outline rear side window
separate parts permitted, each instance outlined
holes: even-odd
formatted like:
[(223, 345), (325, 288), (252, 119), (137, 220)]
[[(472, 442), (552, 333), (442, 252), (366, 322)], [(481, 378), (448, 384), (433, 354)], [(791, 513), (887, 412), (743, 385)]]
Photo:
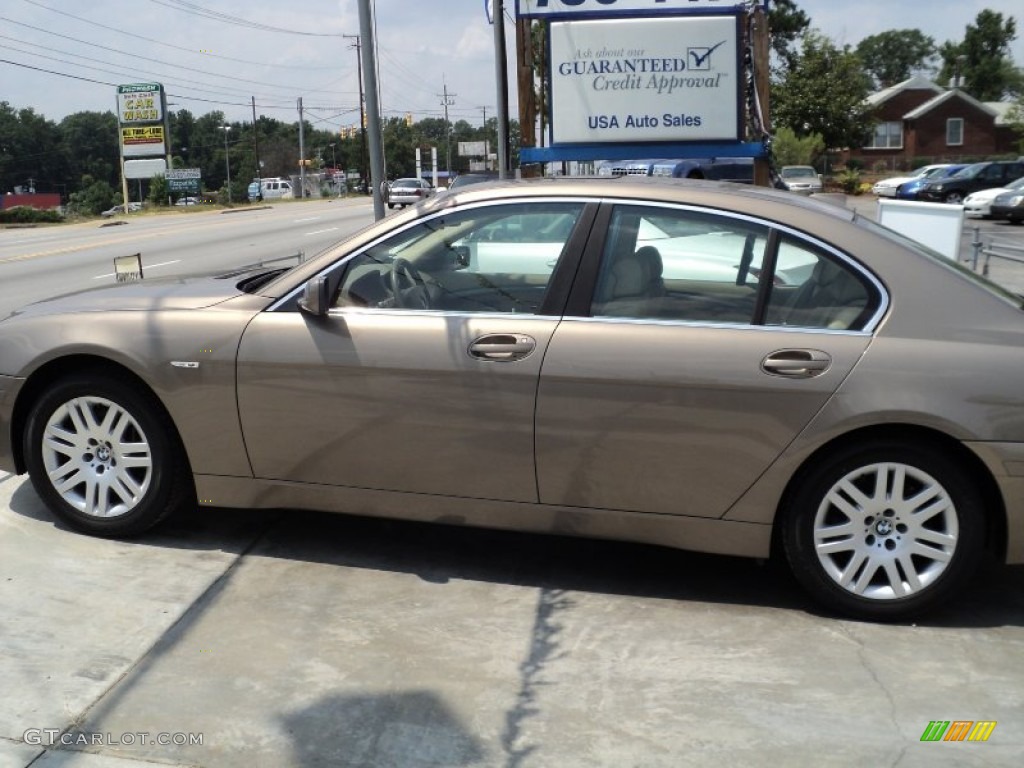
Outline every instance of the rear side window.
[(876, 312), (881, 300), (878, 290), (856, 267), (793, 236), (781, 233), (772, 238), (769, 225), (695, 210), (621, 205), (613, 209), (590, 308), (592, 317), (727, 324), (751, 324), (829, 330), (861, 330)]

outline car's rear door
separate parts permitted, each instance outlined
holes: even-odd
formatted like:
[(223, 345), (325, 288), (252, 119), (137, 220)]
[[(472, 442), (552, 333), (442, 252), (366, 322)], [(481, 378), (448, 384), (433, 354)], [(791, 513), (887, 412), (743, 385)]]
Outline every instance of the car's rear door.
[[(327, 317), (311, 317), (289, 299), (254, 319), (242, 338), (238, 356), (238, 397), (240, 417), (253, 471), (257, 477), (307, 483), (516, 501), (537, 501), (533, 438), (536, 390), (541, 363), (560, 316), (595, 209), (582, 202), (552, 199), (467, 206), (423, 218), (342, 259), (325, 273), (336, 297)], [(546, 249), (546, 258), (519, 259), (512, 245), (519, 241), (527, 254), (541, 241)], [(480, 264), (479, 252), (504, 246), (502, 260)]]
[[(870, 343), (870, 329), (886, 307), (880, 284), (823, 245), (744, 217), (663, 206), (616, 204), (608, 216), (609, 226), (603, 244), (592, 238), (564, 319), (552, 338), (541, 373), (537, 412), (537, 456), (539, 492), (541, 503), (665, 514), (718, 517), (749, 487), (830, 398)], [(656, 250), (655, 268), (643, 266), (653, 258), (648, 249)], [(647, 279), (660, 270), (661, 281)]]

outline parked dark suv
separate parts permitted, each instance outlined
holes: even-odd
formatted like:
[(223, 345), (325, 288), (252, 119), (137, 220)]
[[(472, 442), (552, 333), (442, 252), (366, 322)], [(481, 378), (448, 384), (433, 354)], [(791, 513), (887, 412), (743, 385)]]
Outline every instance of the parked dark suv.
[(1002, 187), (1024, 174), (1024, 161), (994, 161), (977, 163), (967, 166), (953, 176), (927, 183), (918, 193), (917, 199), (925, 201), (961, 204), (968, 194), (979, 190)]

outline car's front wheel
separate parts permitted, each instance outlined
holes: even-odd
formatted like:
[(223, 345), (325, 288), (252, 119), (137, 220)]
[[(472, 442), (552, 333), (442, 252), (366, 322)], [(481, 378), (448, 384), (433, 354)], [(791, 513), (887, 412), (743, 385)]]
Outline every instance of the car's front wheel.
[(948, 204), (962, 204), (964, 199), (964, 195), (960, 192), (955, 192), (955, 191), (947, 194), (944, 199), (944, 202)]
[(985, 518), (982, 497), (962, 466), (944, 454), (927, 447), (886, 441), (848, 447), (822, 460), (803, 478), (784, 513), (782, 534), (785, 551), (795, 578), (819, 601), (848, 615), (871, 619), (903, 619), (938, 606), (967, 583), (979, 565), (984, 545)]
[(33, 486), (50, 509), (65, 522), (78, 530), (102, 536), (127, 536), (143, 532), (195, 498), (191, 476), (172, 422), (154, 398), (126, 380), (106, 372), (74, 374), (52, 385), (39, 398), (30, 412), (25, 433), (25, 456)]

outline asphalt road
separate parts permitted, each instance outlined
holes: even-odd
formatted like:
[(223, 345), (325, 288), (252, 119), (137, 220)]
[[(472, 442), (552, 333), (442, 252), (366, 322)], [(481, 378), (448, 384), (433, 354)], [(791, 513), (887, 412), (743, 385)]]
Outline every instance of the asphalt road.
[[(24, 478), (0, 476), (0, 768), (152, 768), (156, 765), (256, 768), (411, 768), (449, 766), (671, 768), (690, 766), (1019, 766), (1024, 742), (1024, 568), (1000, 569), (984, 574), (965, 598), (917, 624), (877, 625), (836, 619), (811, 606), (785, 572), (771, 564), (634, 545), (472, 530), (291, 511), (255, 512), (197, 509), (134, 541), (110, 541), (74, 534), (55, 522)], [(238, 215), (196, 214), (105, 228), (0, 232), (0, 287), (4, 303), (101, 279), (120, 249), (139, 249), (154, 273), (268, 258), (302, 243), (322, 248), (312, 232), (337, 226), (329, 239), (370, 220), (369, 205), (315, 202)], [(930, 722), (995, 721), (987, 743), (920, 741)]]
[(372, 205), (367, 197), (340, 199), (305, 201), (223, 211), (176, 210), (156, 215), (134, 214), (108, 221), (98, 221), (59, 227), (0, 229), (0, 318), (25, 303), (113, 281), (113, 258), (140, 252), (145, 276), (161, 276), (202, 272), (302, 253), (310, 257), (373, 221)]

